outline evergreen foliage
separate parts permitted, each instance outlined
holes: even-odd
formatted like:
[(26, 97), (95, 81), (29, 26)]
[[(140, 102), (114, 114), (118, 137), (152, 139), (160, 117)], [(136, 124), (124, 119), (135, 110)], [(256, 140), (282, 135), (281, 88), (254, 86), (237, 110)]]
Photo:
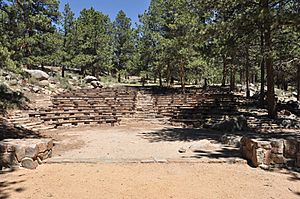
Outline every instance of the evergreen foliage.
[(200, 1), (196, 0), (152, 0), (148, 9), (140, 16), (140, 23), (135, 26), (124, 11), (120, 11), (115, 19), (111, 22), (108, 16), (92, 8), (82, 10), (80, 16), (76, 18), (69, 5), (65, 5), (64, 13), (58, 12), (59, 0), (0, 0), (0, 66), (13, 70), (17, 68), (47, 65), (80, 69), (83, 75), (89, 74), (94, 76), (105, 75), (118, 76), (119, 83), (128, 76), (137, 75), (141, 76), (144, 80), (151, 79), (163, 86), (170, 86), (178, 82), (184, 90), (186, 84), (197, 84), (201, 81), (230, 85), (231, 89), (235, 89), (236, 83), (246, 84), (249, 96), (249, 83), (261, 82), (261, 101), (264, 106), (265, 85), (267, 85), (267, 103), (270, 116), (276, 116), (276, 108), (274, 86), (285, 89), (292, 85), (300, 94), (300, 49), (299, 45), (300, 37), (300, 2), (296, 0), (217, 1), (209, 0)]

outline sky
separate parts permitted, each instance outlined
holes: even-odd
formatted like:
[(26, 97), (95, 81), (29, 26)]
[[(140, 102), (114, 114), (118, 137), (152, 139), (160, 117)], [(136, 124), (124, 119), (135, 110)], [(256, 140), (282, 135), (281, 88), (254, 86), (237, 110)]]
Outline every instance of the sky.
[(100, 11), (105, 14), (109, 15), (112, 20), (114, 20), (118, 12), (121, 10), (125, 11), (126, 15), (132, 19), (132, 24), (139, 21), (138, 19), (138, 15), (144, 13), (144, 11), (148, 8), (150, 4), (150, 0), (97, 0), (60, 0), (61, 4), (60, 5), (60, 10), (63, 11), (64, 5), (67, 3), (69, 3), (71, 7), (73, 12), (78, 16), (80, 12), (83, 8), (90, 8), (92, 7), (97, 10)]

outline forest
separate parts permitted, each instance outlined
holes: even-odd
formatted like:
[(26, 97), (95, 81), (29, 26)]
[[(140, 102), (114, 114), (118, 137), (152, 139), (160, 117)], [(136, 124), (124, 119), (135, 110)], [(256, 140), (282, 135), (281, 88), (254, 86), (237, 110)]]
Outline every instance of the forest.
[(140, 22), (134, 24), (124, 11), (120, 11), (112, 21), (108, 15), (92, 8), (82, 10), (79, 16), (75, 17), (70, 5), (66, 4), (62, 13), (59, 10), (60, 1), (56, 0), (0, 0), (0, 68), (15, 71), (25, 68), (52, 66), (79, 70), (81, 75), (110, 76), (117, 78), (119, 82), (131, 76), (138, 76), (145, 80), (151, 79), (160, 86), (172, 86), (176, 81), (184, 91), (186, 85), (190, 84), (197, 85), (202, 81), (214, 84), (229, 85), (231, 90), (235, 89), (237, 83), (246, 85), (248, 97), (250, 83), (260, 83), (261, 90), (260, 101), (263, 103), (266, 96), (268, 114), (272, 117), (276, 116), (276, 106), (275, 87), (286, 90), (291, 89), (297, 93), (298, 100), (300, 100), (300, 0), (236, 0), (232, 1), (194, 0), (152, 0), (148, 9), (139, 15)]

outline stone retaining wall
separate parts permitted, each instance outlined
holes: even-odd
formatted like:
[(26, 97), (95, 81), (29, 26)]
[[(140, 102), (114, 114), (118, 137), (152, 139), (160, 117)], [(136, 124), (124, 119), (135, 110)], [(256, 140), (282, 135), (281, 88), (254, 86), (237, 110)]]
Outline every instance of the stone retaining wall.
[(28, 169), (34, 169), (40, 164), (42, 164), (43, 160), (50, 158), (52, 156), (53, 140), (51, 139), (8, 139), (0, 142), (0, 171), (3, 167), (5, 168), (9, 168), (21, 166)]
[(271, 140), (257, 139), (248, 137), (244, 137), (241, 139), (240, 146), (241, 152), (243, 157), (249, 161), (255, 167), (280, 167), (284, 166), (295, 167), (300, 167), (300, 140), (296, 138), (282, 139), (275, 139)]

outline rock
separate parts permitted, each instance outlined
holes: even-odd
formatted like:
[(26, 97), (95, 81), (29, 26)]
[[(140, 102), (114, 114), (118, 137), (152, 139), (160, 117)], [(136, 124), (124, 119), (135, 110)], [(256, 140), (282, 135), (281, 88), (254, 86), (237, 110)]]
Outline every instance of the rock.
[(291, 139), (293, 138), (284, 140), (284, 157), (289, 158), (295, 158), (296, 155), (298, 150), (298, 143), (296, 139)]
[(92, 76), (86, 76), (84, 79), (86, 83), (91, 83), (93, 81), (98, 81), (98, 79), (96, 77)]
[[(212, 144), (207, 140), (203, 140), (199, 141), (200, 142), (194, 144), (189, 147), (189, 150), (193, 152), (197, 152), (207, 148)], [(183, 147), (182, 149), (184, 149)]]
[(6, 75), (5, 76), (5, 80), (10, 81), (12, 77), (10, 77), (12, 76), (8, 74)]
[(1, 153), (0, 156), (0, 165), (5, 167), (9, 167), (13, 166), (18, 165), (18, 162), (13, 152), (11, 153)]
[(283, 127), (287, 128), (291, 128), (292, 126), (292, 121), (287, 119), (286, 119), (282, 121), (281, 124)]
[(180, 153), (186, 153), (186, 149), (182, 147), (177, 151)]
[(9, 82), (11, 86), (15, 86), (18, 85), (18, 81), (14, 79), (15, 80), (12, 80)]
[(295, 97), (297, 97), (298, 93), (296, 92), (292, 92), (292, 95)]
[(256, 142), (257, 146), (257, 148), (261, 148), (265, 150), (271, 150), (272, 149), (271, 144), (269, 141), (253, 140)]
[(38, 153), (42, 153), (48, 150), (48, 142), (46, 141), (41, 141), (37, 143), (38, 151)]
[(39, 152), (39, 150), (37, 144), (32, 144), (28, 146), (26, 146), (25, 153), (25, 157), (32, 158), (34, 158), (32, 159), (36, 158)]
[(230, 121), (226, 121), (218, 123), (213, 125), (212, 128), (213, 129), (226, 132), (233, 132), (235, 129), (236, 125), (235, 121), (231, 120)]
[(49, 85), (50, 90), (51, 89), (55, 89), (56, 87), (56, 85), (52, 83), (50, 84)]
[(248, 125), (247, 124), (247, 118), (246, 120), (245, 116), (241, 115), (242, 116), (231, 118), (232, 119), (227, 119), (224, 121), (212, 125), (212, 128), (219, 131), (230, 132), (246, 130)]
[(48, 158), (52, 158), (52, 150), (49, 150), (48, 153)]
[(237, 118), (237, 128), (239, 131), (246, 130), (248, 126), (246, 117), (243, 115), (239, 116)]
[(16, 148), (15, 153), (15, 155), (18, 161), (21, 162), (21, 160), (25, 158), (26, 157), (25, 155), (25, 151), (26, 147), (23, 145), (16, 145), (15, 148)]
[(15, 151), (15, 147), (12, 145), (8, 143), (4, 142), (0, 142), (0, 153), (10, 152), (14, 152)]
[(272, 162), (272, 154), (271, 150), (266, 150), (265, 152), (264, 150), (264, 155), (263, 164), (268, 165), (270, 165)]
[(282, 154), (271, 154), (271, 158), (273, 163), (276, 164), (284, 164), (285, 163), (285, 159)]
[(39, 153), (38, 156), (41, 160), (45, 160), (52, 157), (52, 151), (50, 150), (48, 151), (46, 151), (42, 153)]
[(259, 150), (257, 150), (258, 146), (257, 142), (256, 142), (250, 138), (246, 137), (243, 137), (241, 140), (240, 144), (240, 148), (242, 156), (242, 157), (251, 162), (251, 164), (255, 167), (259, 166), (263, 161), (263, 157), (261, 158), (259, 158), (257, 157), (261, 155)]
[(283, 145), (283, 140), (275, 140), (271, 141), (271, 148), (272, 146), (271, 152), (277, 154), (283, 154), (284, 144)]
[(36, 87), (33, 87), (32, 90), (33, 92), (38, 93), (40, 92), (40, 88)]
[(88, 89), (93, 89), (95, 88), (91, 85), (89, 85), (84, 88)]
[(102, 88), (103, 87), (99, 81), (92, 81), (91, 84), (94, 88)]
[(289, 116), (293, 114), (289, 111), (287, 110), (283, 110), (279, 112), (279, 115)]
[(300, 169), (300, 153), (297, 153), (296, 163), (296, 167), (299, 167)]
[(259, 148), (257, 149), (256, 149), (254, 154), (253, 154), (254, 156), (252, 160), (253, 166), (257, 167), (265, 162), (267, 162), (268, 160), (265, 161), (265, 155), (264, 151), (265, 153), (264, 149), (260, 148)]
[(261, 164), (259, 167), (264, 170), (270, 170), (270, 166), (269, 165)]
[(29, 73), (32, 77), (36, 79), (41, 81), (43, 80), (47, 80), (49, 79), (49, 75), (43, 71), (39, 70), (30, 70), (26, 69), (25, 72)]
[(22, 90), (28, 92), (32, 91), (27, 87), (23, 87)]
[(48, 140), (47, 146), (47, 150), (52, 150), (52, 149), (54, 145), (52, 138), (51, 140)]
[(38, 84), (43, 87), (48, 87), (50, 83), (49, 82), (48, 80), (43, 80), (38, 83)]
[(37, 161), (39, 165), (43, 164), (42, 160), (38, 157), (37, 156)]
[(224, 134), (226, 135), (221, 136), (220, 140), (222, 144), (228, 145), (231, 146), (240, 147), (241, 136), (230, 135)]
[(33, 169), (32, 170), (37, 168), (38, 164), (37, 161), (32, 160), (34, 159), (28, 158), (24, 158), (21, 162), (22, 167), (29, 169)]

